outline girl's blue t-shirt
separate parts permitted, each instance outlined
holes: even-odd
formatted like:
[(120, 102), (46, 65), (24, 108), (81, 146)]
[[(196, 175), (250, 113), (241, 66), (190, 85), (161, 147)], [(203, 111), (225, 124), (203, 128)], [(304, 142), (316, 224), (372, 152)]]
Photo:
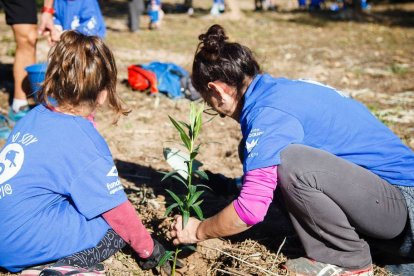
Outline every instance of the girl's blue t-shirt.
[(392, 184), (406, 186), (414, 186), (414, 153), (387, 127), (376, 118), (371, 113), (364, 105), (344, 95), (339, 91), (316, 82), (301, 80), (290, 80), (283, 78), (274, 78), (268, 75), (259, 75), (254, 78), (245, 94), (243, 107), (240, 120), (243, 137), (245, 145), (243, 166), (245, 172), (255, 169), (280, 164), (280, 152), (287, 146), (291, 144), (301, 144), (324, 150), (369, 170)]
[(105, 141), (89, 121), (81, 117), (68, 115), (51, 111), (40, 104), (17, 123), (0, 154), (0, 266), (14, 272), (19, 271), (26, 267), (55, 260), (97, 245), (110, 227), (100, 215), (105, 212), (119, 205), (127, 200), (109, 149)]

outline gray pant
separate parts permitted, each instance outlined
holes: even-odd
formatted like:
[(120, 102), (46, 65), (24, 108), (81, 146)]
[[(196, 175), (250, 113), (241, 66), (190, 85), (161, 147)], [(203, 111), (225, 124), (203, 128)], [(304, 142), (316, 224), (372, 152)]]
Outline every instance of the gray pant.
[(289, 215), (301, 241), (308, 257), (321, 262), (332, 264), (347, 268), (364, 268), (372, 262), (369, 247), (366, 241), (361, 238), (360, 234), (377, 239), (392, 239), (403, 232), (407, 219), (407, 207), (403, 196), (397, 188), (364, 168), (324, 151), (301, 145), (290, 145), (281, 152), (281, 163), (278, 167), (279, 182)]
[(129, 27), (131, 32), (135, 32), (135, 31), (139, 30), (140, 22), (140, 17), (144, 11), (145, 10), (144, 1), (142, 0), (130, 0), (128, 4), (129, 13), (128, 14)]

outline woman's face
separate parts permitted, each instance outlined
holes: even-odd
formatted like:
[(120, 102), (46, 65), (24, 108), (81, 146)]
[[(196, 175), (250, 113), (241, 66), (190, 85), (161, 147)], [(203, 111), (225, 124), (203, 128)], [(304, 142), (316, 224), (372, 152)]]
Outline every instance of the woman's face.
[(208, 105), (212, 107), (216, 111), (220, 114), (221, 117), (228, 116), (234, 119), (238, 120), (239, 108), (239, 98), (237, 94), (237, 88), (230, 86), (223, 82), (219, 81), (215, 81), (208, 84), (209, 90), (207, 93), (205, 93), (204, 99)]

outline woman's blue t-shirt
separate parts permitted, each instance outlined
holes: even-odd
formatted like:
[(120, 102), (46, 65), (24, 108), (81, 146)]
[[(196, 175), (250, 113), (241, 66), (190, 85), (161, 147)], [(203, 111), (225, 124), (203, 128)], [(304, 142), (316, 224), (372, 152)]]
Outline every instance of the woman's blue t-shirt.
[(412, 150), (403, 144), (395, 134), (369, 112), (365, 106), (330, 87), (315, 82), (300, 80), (290, 80), (283, 78), (274, 78), (268, 75), (258, 75), (253, 80), (244, 96), (244, 105), (240, 119), (243, 137), (245, 143), (244, 154), (244, 171), (280, 164), (280, 152), (290, 144), (301, 144), (324, 150), (365, 168), (371, 171), (392, 184), (407, 186), (414, 186), (414, 154)]
[(26, 267), (55, 260), (94, 246), (103, 238), (109, 226), (100, 215), (126, 201), (127, 199), (120, 181), (110, 152), (106, 143), (90, 122), (83, 118), (50, 111), (40, 104), (27, 114), (15, 127), (4, 147), (0, 152), (0, 266), (15, 273)]

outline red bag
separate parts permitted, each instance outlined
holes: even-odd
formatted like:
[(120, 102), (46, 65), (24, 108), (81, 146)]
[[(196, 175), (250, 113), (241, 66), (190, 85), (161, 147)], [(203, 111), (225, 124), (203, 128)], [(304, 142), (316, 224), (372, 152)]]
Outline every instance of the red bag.
[(158, 93), (157, 82), (156, 74), (154, 72), (143, 69), (140, 65), (132, 65), (128, 67), (128, 82), (132, 89), (134, 90), (145, 91), (150, 90), (150, 93), (153, 94)]

